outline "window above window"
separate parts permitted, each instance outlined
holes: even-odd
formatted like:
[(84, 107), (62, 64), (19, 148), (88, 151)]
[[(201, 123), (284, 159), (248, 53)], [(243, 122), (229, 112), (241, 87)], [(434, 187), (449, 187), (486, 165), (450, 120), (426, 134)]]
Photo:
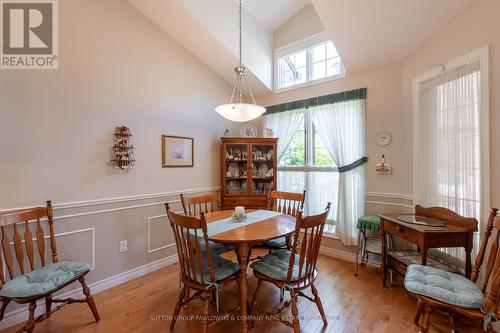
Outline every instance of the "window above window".
[(275, 53), (275, 91), (283, 91), (321, 82), (345, 77), (345, 69), (332, 41), (328, 39), (327, 34), (319, 34), (283, 48), (277, 49)]

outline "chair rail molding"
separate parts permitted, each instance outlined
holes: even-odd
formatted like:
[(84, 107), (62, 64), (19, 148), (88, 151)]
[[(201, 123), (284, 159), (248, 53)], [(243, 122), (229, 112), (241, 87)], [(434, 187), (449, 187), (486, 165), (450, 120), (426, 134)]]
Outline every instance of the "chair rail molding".
[[(119, 197), (113, 197), (90, 200), (87, 200), (62, 203), (53, 203), (53, 210), (62, 210), (76, 208), (99, 205), (110, 204), (134, 201), (155, 199), (183, 194), (194, 194), (204, 192), (209, 192), (219, 190), (220, 186), (210, 187), (190, 189), (156, 193), (135, 195)], [(23, 206), (25, 207), (4, 208), (0, 208), (0, 214), (2, 211), (15, 210), (20, 210), (32, 207), (30, 206)], [(116, 208), (121, 209), (139, 208), (144, 206), (138, 205), (128, 206)], [(165, 202), (158, 202), (156, 203), (148, 203), (147, 205), (161, 204)]]

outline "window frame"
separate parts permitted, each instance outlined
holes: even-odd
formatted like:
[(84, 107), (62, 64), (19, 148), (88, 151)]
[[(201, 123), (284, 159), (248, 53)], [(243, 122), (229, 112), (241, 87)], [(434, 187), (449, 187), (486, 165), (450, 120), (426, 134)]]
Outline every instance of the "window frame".
[[(341, 73), (336, 75), (328, 76), (320, 79), (312, 80), (312, 68), (313, 64), (311, 59), (312, 47), (325, 42), (331, 41), (331, 39), (326, 32), (321, 32), (274, 50), (274, 70), (273, 83), (274, 93), (283, 92), (308, 86), (335, 80), (341, 79), (346, 77), (346, 69), (339, 54), (339, 56), (341, 67)], [(296, 53), (303, 50), (307, 50), (306, 59), (306, 82), (286, 87), (279, 88), (280, 78), (279, 59), (287, 55)]]
[(292, 165), (280, 165), (280, 161), (278, 161), (278, 166), (277, 171), (297, 171), (308, 172), (312, 171), (327, 172), (338, 172), (338, 168), (334, 165), (329, 166), (321, 165), (314, 165), (314, 156), (315, 150), (314, 143), (314, 126), (312, 118), (309, 114), (306, 109), (303, 113), (304, 129), (304, 140), (305, 138), (304, 146), (305, 150), (304, 154), (305, 158), (305, 164), (296, 166)]

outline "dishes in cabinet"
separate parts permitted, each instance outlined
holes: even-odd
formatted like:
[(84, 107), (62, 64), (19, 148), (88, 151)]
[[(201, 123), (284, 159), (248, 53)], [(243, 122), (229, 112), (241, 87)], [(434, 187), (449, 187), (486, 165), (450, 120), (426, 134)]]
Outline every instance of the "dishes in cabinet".
[(231, 176), (229, 177), (235, 177), (233, 178), (239, 177), (239, 168), (237, 163), (231, 162), (228, 167), (228, 172), (229, 172)]
[(266, 178), (268, 173), (269, 169), (267, 165), (268, 164), (261, 164), (258, 169), (257, 176), (259, 178)]
[(227, 189), (228, 193), (235, 193), (240, 192), (241, 189), (240, 182), (236, 180), (232, 180), (227, 183)]
[[(246, 192), (247, 188), (247, 181), (245, 180), (241, 182), (241, 187), (240, 191), (242, 192)], [(251, 191), (255, 192), (256, 186), (257, 186), (256, 182), (252, 180), (251, 189)]]
[(242, 154), (240, 149), (236, 148), (234, 150), (233, 148), (233, 153), (234, 159), (238, 160), (242, 158)]

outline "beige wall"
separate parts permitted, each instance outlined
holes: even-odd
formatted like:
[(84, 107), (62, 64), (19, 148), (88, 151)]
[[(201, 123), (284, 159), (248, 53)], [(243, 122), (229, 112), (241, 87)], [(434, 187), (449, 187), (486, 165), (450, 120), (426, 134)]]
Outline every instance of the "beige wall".
[[(55, 211), (58, 248), (61, 260), (78, 260), (90, 263), (95, 256), (95, 270), (88, 275), (89, 282), (93, 283), (142, 266), (139, 272), (172, 262), (175, 253), (169, 225), (164, 217), (163, 201), (171, 201), (174, 209), (179, 211), (178, 192), (194, 189), (201, 193), (219, 185), (219, 148), (218, 139), (226, 126), (238, 127), (226, 122), (213, 111), (214, 106), (227, 100), (231, 92), (231, 87), (163, 31), (159, 29), (125, 0), (59, 0), (59, 69), (43, 71), (25, 70), (0, 70), (0, 150), (2, 158), (0, 165), (0, 209), (38, 205), (50, 198), (59, 205)], [(161, 168), (161, 133), (195, 137), (195, 168)], [(134, 137), (136, 168), (129, 171), (116, 170), (109, 166), (114, 127), (118, 125), (130, 126)], [(119, 240), (128, 240), (128, 252), (119, 254)], [(14, 306), (9, 306), (7, 318), (12, 318)], [(6, 318), (0, 325), (9, 324)]]
[(498, 146), (500, 139), (500, 95), (498, 91), (500, 84), (500, 21), (499, 17), (500, 9), (500, 1), (494, 0), (476, 0), (433, 37), (423, 45), (410, 57), (403, 62), (403, 74), (405, 122), (401, 126), (407, 129), (406, 134), (409, 150), (412, 150), (412, 88), (413, 78), (429, 70), (429, 64), (444, 63), (464, 55), (489, 43), (490, 51), (489, 77), (491, 134), (491, 192), (492, 206), (500, 207), (500, 153)]
[[(1, 112), (0, 117), (0, 147), (2, 154), (0, 176), (2, 187), (10, 190), (0, 192), (0, 208), (37, 204), (48, 198), (61, 202), (152, 193), (219, 185), (218, 138), (229, 124), (212, 110), (214, 106), (227, 100), (231, 92), (230, 86), (125, 1), (116, 0), (98, 1), (60, 0), (60, 30), (59, 35), (60, 69), (47, 71), (22, 70), (0, 71)], [(161, 134), (195, 137), (195, 168), (161, 169)], [(131, 127), (135, 149), (136, 169), (127, 172), (113, 169), (109, 164), (114, 129), (118, 124)]]
[(291, 18), (274, 31), (274, 49), (288, 45), (301, 39), (309, 37), (317, 33), (323, 32), (324, 28), (312, 4), (305, 6)]

